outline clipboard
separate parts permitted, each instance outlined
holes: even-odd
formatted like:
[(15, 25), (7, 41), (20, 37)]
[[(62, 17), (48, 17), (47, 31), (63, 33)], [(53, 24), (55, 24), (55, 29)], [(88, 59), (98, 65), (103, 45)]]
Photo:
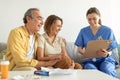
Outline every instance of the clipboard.
[(100, 49), (104, 49), (108, 50), (109, 46), (110, 45), (112, 41), (110, 40), (93, 40), (89, 41), (85, 50), (85, 53), (83, 55), (83, 59), (88, 58), (99, 58), (100, 56), (95, 52)]

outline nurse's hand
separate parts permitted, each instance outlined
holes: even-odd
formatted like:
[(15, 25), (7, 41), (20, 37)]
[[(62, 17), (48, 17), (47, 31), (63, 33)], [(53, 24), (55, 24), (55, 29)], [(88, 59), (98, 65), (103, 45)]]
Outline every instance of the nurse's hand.
[(97, 54), (101, 57), (107, 57), (109, 55), (108, 51), (104, 49), (101, 49), (97, 51)]

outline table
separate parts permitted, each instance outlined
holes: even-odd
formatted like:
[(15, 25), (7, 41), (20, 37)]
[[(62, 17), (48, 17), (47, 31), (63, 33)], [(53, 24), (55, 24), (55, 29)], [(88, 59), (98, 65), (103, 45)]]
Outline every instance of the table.
[(13, 80), (11, 78), (15, 76), (20, 75), (26, 77), (26, 79), (24, 80), (120, 80), (115, 78), (114, 78), (100, 71), (96, 70), (73, 70), (76, 71), (72, 74), (68, 75), (57, 75), (43, 76), (34, 76), (34, 72), (32, 71), (9, 71), (9, 79), (7, 80)]

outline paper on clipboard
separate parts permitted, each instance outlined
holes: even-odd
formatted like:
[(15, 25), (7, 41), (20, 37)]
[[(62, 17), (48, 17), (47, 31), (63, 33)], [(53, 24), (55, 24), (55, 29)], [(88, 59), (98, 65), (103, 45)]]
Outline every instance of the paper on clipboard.
[(88, 58), (99, 58), (100, 57), (96, 52), (97, 50), (102, 49), (106, 49), (106, 51), (109, 47), (109, 45), (110, 45), (112, 41), (110, 40), (91, 40), (93, 41), (89, 41), (85, 50), (85, 52), (83, 56), (83, 59)]

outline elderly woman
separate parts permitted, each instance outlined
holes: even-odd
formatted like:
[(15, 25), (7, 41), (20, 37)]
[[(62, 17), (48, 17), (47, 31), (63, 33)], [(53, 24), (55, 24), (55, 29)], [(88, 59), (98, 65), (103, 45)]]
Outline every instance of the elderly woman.
[(40, 36), (38, 40), (39, 46), (37, 52), (37, 59), (40, 61), (53, 61), (56, 63), (52, 66), (50, 67), (58, 68), (67, 69), (71, 68), (78, 69), (82, 69), (81, 65), (77, 63), (73, 63), (75, 62), (69, 58), (66, 51), (65, 44), (63, 38), (58, 36), (58, 34), (62, 27), (63, 22), (61, 18), (55, 15), (50, 15), (46, 20), (44, 25), (44, 29), (45, 33), (41, 36)]

